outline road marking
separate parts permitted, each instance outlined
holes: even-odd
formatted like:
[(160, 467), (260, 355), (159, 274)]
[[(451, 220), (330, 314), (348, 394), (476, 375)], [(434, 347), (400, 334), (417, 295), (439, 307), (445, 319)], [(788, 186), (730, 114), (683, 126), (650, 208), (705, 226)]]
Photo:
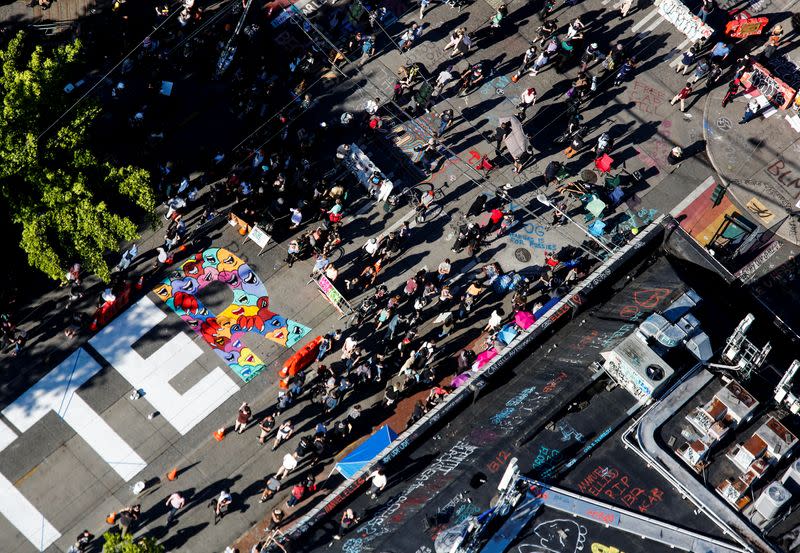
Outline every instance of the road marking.
[(82, 348), (76, 351), (6, 408), (3, 412), (7, 419), (22, 432), (26, 432), (52, 410), (60, 417), (108, 464), (126, 481), (130, 480), (146, 466), (145, 462), (77, 393), (78, 388), (101, 370), (101, 366)]
[(648, 27), (642, 32), (648, 34), (649, 34), (663, 22), (666, 20), (662, 17), (660, 16)]
[(62, 535), (49, 523), (49, 522), (9, 480), (0, 474), (0, 513), (40, 551), (44, 551)]
[(640, 20), (631, 27), (631, 32), (636, 32), (640, 28), (647, 24), (654, 16), (661, 17), (658, 12), (658, 8), (654, 8), (653, 10), (646, 15)]

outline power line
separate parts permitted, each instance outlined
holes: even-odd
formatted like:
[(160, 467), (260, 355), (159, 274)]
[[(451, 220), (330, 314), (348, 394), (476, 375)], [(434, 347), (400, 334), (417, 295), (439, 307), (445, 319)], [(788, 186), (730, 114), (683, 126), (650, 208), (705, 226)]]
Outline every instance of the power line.
[[(63, 119), (67, 115), (74, 109), (107, 78), (127, 59), (136, 52), (147, 38), (156, 32), (162, 27), (173, 17), (180, 12), (176, 10), (168, 16), (150, 33), (136, 44), (136, 46), (108, 71), (92, 86), (42, 132), (36, 138), (37, 142)], [(180, 5), (180, 2), (176, 2), (173, 6)]]

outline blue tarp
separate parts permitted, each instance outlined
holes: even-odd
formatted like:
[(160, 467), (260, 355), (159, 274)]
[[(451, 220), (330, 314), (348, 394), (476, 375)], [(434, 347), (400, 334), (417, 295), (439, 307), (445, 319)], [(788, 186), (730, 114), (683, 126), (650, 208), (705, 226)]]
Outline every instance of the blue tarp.
[(370, 462), (386, 447), (398, 436), (388, 425), (384, 425), (359, 446), (339, 462), (337, 463), (336, 468), (345, 478), (350, 478), (354, 475), (364, 466)]

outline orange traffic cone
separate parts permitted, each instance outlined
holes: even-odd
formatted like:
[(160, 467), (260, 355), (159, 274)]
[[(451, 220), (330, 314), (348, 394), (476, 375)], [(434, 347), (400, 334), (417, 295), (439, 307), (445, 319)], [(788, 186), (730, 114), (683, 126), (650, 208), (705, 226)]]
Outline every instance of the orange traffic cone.
[(111, 512), (106, 518), (106, 522), (109, 524), (114, 524), (116, 520), (116, 512)]
[(177, 479), (178, 468), (173, 468), (172, 470), (168, 472), (166, 476), (169, 481), (173, 481)]
[(143, 287), (144, 279), (144, 275), (141, 275), (137, 281), (136, 282), (135, 286), (137, 290), (139, 290)]
[(93, 319), (90, 325), (89, 326), (90, 331), (94, 332), (98, 330), (98, 324), (97, 319)]
[(216, 431), (212, 434), (215, 439), (215, 440), (219, 442), (223, 440), (225, 435), (225, 428), (223, 427)]

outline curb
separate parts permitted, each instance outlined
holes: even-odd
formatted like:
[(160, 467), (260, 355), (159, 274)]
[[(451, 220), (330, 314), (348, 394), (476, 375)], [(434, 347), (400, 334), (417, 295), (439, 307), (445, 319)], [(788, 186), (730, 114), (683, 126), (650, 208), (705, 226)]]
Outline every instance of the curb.
[(507, 347), (460, 388), (448, 396), (440, 405), (409, 428), (375, 457), (372, 461), (351, 478), (346, 480), (295, 523), (293, 527), (285, 533), (290, 539), (296, 540), (321, 522), (334, 510), (365, 484), (367, 475), (378, 465), (385, 465), (399, 455), (428, 431), (447, 414), (470, 398), (475, 396), (487, 385), (490, 378), (554, 324), (570, 311), (578, 312), (586, 302), (588, 294), (604, 282), (623, 264), (628, 261), (646, 245), (659, 235), (658, 231), (664, 229), (665, 216), (662, 215), (651, 223), (648, 227), (625, 246), (619, 249), (566, 295), (551, 302), (548, 310), (527, 330), (521, 332)]

